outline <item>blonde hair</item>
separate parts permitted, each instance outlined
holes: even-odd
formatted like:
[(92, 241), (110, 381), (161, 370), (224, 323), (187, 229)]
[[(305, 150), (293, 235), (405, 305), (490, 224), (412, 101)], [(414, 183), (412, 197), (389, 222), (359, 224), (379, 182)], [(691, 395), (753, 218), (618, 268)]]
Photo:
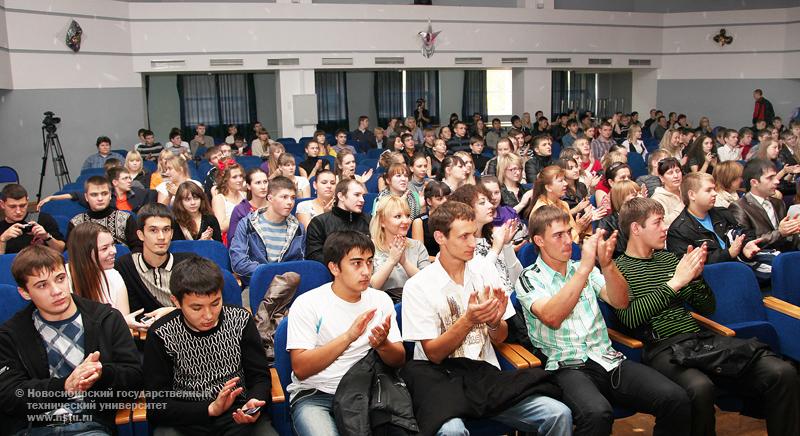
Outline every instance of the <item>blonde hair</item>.
[(376, 249), (387, 252), (389, 248), (382, 226), (386, 217), (398, 211), (402, 212), (411, 217), (411, 211), (408, 202), (400, 197), (392, 195), (388, 195), (379, 200), (373, 213), (373, 217), (370, 223), (370, 234)]
[(612, 165), (615, 163), (623, 163), (627, 164), (628, 158), (627, 160), (627, 156), (624, 152), (617, 150), (608, 153), (604, 156), (601, 163), (604, 170), (608, 169)]
[(640, 189), (638, 184), (636, 182), (629, 180), (623, 180), (618, 182), (617, 182), (611, 187), (610, 194), (611, 205), (612, 211), (619, 212), (624, 204), (626, 197), (633, 193), (638, 193)]
[(743, 172), (743, 165), (737, 161), (732, 160), (719, 163), (713, 168), (713, 176), (715, 180), (716, 190), (721, 191), (729, 192), (734, 181), (742, 176)]
[(671, 144), (671, 138), (676, 134), (674, 133), (679, 133), (679, 130), (670, 128), (664, 134), (659, 144), (659, 149), (665, 150), (673, 157), (677, 157), (681, 149), (679, 144), (674, 147)]
[(524, 170), (523, 169), (521, 163), (522, 160), (520, 156), (514, 153), (510, 153), (503, 156), (498, 156), (497, 161), (497, 173), (496, 175), (499, 182), (501, 189), (505, 184), (506, 177), (505, 176), (505, 172), (507, 168), (515, 164), (520, 166), (520, 171)]
[(186, 160), (182, 156), (173, 154), (171, 151), (166, 151), (171, 155), (164, 158), (164, 170), (166, 171), (168, 165), (178, 172), (182, 173), (185, 178), (190, 178), (189, 169)]
[(159, 153), (157, 161), (157, 168), (160, 174), (165, 174), (166, 170), (165, 166), (167, 159), (176, 156), (169, 150), (164, 149)]
[(637, 132), (641, 132), (643, 130), (637, 125), (631, 125), (629, 129), (627, 135), (627, 140), (632, 144), (635, 139), (634, 140), (636, 131)]
[[(135, 178), (136, 175), (140, 173), (145, 173), (144, 165), (143, 164), (143, 160), (140, 153), (136, 150), (132, 150), (127, 153), (124, 166), (127, 171), (131, 174), (132, 178)], [(139, 160), (141, 164), (138, 172), (131, 171), (129, 164), (131, 160)]]

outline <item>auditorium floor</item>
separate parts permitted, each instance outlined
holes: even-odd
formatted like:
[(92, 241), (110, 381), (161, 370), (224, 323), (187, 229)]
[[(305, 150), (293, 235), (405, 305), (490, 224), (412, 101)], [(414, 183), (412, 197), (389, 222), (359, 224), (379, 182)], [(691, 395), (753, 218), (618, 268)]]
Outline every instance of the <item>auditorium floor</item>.
[[(731, 412), (724, 412), (717, 410), (716, 415), (716, 432), (718, 436), (763, 436), (767, 435), (766, 426), (765, 421), (744, 416)], [(613, 429), (613, 436), (636, 436), (651, 435), (654, 424), (654, 418), (650, 415), (640, 413), (625, 419), (615, 421)]]

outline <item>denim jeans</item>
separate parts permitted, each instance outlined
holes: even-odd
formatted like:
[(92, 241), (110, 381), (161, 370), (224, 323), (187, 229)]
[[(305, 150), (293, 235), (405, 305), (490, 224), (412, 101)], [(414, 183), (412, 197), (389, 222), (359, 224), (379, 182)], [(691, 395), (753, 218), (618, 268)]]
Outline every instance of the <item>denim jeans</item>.
[(112, 433), (104, 426), (95, 422), (75, 422), (68, 425), (48, 427), (37, 427), (33, 428), (29, 431), (26, 429), (15, 434), (18, 436), (26, 435), (33, 436), (108, 436)]
[(307, 395), (295, 401), (291, 405), (291, 411), (292, 421), (295, 432), (298, 436), (337, 436), (338, 432), (336, 426), (333, 415), (333, 403), (334, 395), (325, 393), (320, 391), (317, 391), (312, 394)]
[[(521, 431), (536, 433), (543, 436), (568, 436), (572, 434), (572, 417), (570, 409), (564, 404), (554, 399), (543, 396), (530, 396), (491, 419), (509, 426)], [(470, 434), (461, 418), (452, 418), (443, 424), (436, 434), (440, 436), (453, 436)]]

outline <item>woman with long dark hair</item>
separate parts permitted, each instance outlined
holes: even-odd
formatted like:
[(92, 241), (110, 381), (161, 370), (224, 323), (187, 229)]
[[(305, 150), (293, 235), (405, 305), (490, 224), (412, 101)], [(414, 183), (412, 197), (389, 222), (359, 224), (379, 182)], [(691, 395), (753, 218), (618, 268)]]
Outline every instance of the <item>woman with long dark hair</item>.
[(606, 215), (599, 210), (595, 210), (590, 206), (586, 207), (583, 213), (578, 215), (577, 219), (572, 217), (569, 206), (561, 199), (566, 193), (567, 187), (567, 183), (565, 179), (565, 171), (557, 165), (551, 165), (543, 169), (537, 176), (533, 190), (533, 195), (535, 202), (530, 210), (524, 215), (529, 217), (532, 212), (541, 207), (547, 205), (552, 205), (562, 210), (570, 216), (570, 224), (573, 242), (580, 243), (583, 235), (591, 233), (591, 224), (593, 220), (598, 220)]
[(686, 153), (687, 161), (685, 168), (685, 173), (694, 172), (705, 172), (712, 175), (714, 167), (717, 163), (716, 146), (712, 137), (707, 135), (700, 135), (688, 148)]
[(464, 184), (467, 179), (467, 169), (465, 163), (460, 157), (454, 156), (447, 156), (442, 162), (440, 171), (436, 179), (447, 184), (453, 191)]
[(229, 227), (229, 233), (233, 235), (240, 220), (247, 216), (250, 212), (255, 211), (267, 205), (266, 197), (267, 197), (269, 179), (267, 174), (261, 168), (253, 168), (247, 171), (245, 178), (247, 186), (247, 192), (246, 197), (232, 210)]
[(222, 241), (221, 231), (217, 218), (212, 214), (209, 202), (202, 188), (190, 182), (184, 182), (178, 188), (173, 206), (173, 212), (179, 227), (173, 231), (173, 240), (211, 240)]

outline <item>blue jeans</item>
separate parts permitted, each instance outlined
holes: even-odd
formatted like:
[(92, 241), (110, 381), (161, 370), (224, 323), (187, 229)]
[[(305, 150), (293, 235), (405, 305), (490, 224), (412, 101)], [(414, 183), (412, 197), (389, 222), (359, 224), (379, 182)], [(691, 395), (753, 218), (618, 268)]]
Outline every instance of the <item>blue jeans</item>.
[[(543, 396), (530, 396), (491, 419), (521, 431), (535, 433), (545, 436), (552, 436), (561, 435), (568, 436), (572, 434), (572, 417), (570, 409), (564, 404), (554, 399)], [(440, 436), (470, 435), (462, 419), (458, 418), (452, 418), (443, 424), (436, 434)]]
[(303, 397), (293, 402), (291, 406), (291, 411), (292, 421), (295, 432), (298, 436), (338, 436), (338, 432), (336, 426), (333, 415), (333, 401), (334, 395), (318, 391), (314, 393)]
[(36, 427), (31, 429), (30, 432), (26, 429), (15, 434), (19, 435), (42, 436), (108, 436), (111, 434), (105, 426), (95, 422), (76, 422), (61, 426), (47, 427)]

